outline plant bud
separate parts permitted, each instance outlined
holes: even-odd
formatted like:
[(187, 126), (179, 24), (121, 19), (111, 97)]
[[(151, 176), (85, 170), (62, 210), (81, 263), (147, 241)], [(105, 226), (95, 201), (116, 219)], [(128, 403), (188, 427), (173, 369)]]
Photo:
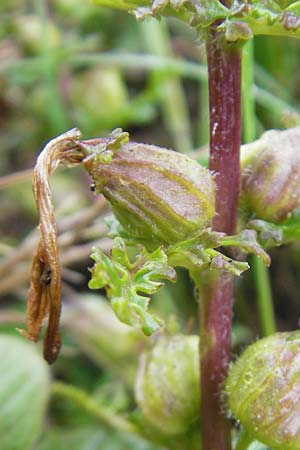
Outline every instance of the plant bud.
[(240, 204), (241, 208), (251, 215), (261, 219), (277, 223), (286, 220), (292, 211), (300, 206), (300, 126), (283, 131), (271, 130), (263, 134), (261, 138), (257, 141), (244, 147), (241, 157), (242, 165), (241, 178), (241, 189)]
[(230, 369), (225, 388), (229, 407), (233, 414), (242, 424), (250, 436), (275, 449), (286, 450), (300, 450), (300, 331), (273, 334), (249, 346), (246, 350)]
[(142, 356), (136, 382), (135, 391), (137, 403), (147, 421), (163, 433), (168, 434), (180, 434), (186, 432), (199, 415), (199, 361), (198, 352), (199, 340), (197, 336), (173, 335), (175, 336), (160, 336), (153, 348), (149, 353)]
[(176, 243), (191, 238), (210, 225), (215, 212), (215, 185), (212, 174), (196, 162), (179, 153), (154, 146), (129, 142), (122, 143), (116, 150), (110, 152), (110, 147), (115, 140), (111, 138), (83, 142), (79, 144), (88, 155), (82, 162), (93, 178), (97, 191), (103, 193), (109, 202), (116, 217), (131, 237), (156, 245)]
[(37, 15), (26, 15), (17, 19), (15, 23), (15, 29), (16, 35), (27, 54), (32, 55), (38, 54), (42, 51), (43, 47), (43, 34), (45, 34), (47, 38), (47, 48), (52, 49), (58, 48), (61, 42), (61, 37), (59, 29), (53, 21), (49, 20), (43, 25), (40, 19)]
[[(106, 126), (110, 127), (115, 120), (115, 116), (127, 102), (127, 96), (126, 87), (118, 70), (114, 68), (104, 68), (100, 66), (96, 66), (74, 77), (71, 87), (70, 94), (70, 102), (72, 103), (74, 112), (79, 123), (87, 129), (91, 131), (99, 126), (99, 122), (104, 129)], [(100, 103), (106, 106), (104, 108), (99, 108)], [(81, 95), (84, 89), (85, 95)]]

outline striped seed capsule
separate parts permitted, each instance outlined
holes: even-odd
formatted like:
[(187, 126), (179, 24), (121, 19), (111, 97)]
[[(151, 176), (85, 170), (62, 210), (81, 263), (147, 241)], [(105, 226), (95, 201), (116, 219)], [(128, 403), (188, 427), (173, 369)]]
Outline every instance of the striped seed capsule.
[(285, 220), (295, 209), (300, 207), (300, 127), (296, 127), (284, 131), (272, 130), (265, 132), (260, 139), (243, 147), (241, 155), (241, 184), (240, 205), (241, 209), (251, 216), (275, 223), (279, 223)]
[(288, 450), (300, 450), (300, 331), (273, 334), (249, 346), (237, 361), (231, 366), (225, 387), (229, 407), (235, 418), (239, 420), (250, 436), (262, 442), (273, 449)]
[(198, 420), (199, 410), (199, 357), (198, 353), (199, 337), (193, 336), (179, 335), (171, 336), (160, 336), (151, 351), (142, 355), (140, 362), (135, 388), (135, 395), (139, 408), (147, 421), (164, 434), (174, 435), (186, 432), (193, 423)]
[(103, 194), (109, 202), (116, 217), (132, 238), (148, 243), (152, 246), (172, 244), (193, 237), (202, 230), (210, 226), (215, 212), (215, 185), (212, 174), (195, 161), (180, 153), (155, 146), (130, 142), (122, 143), (118, 149), (111, 151), (110, 146), (115, 138), (102, 138), (78, 143), (87, 156), (82, 160), (83, 164), (92, 177), (96, 187), (96, 191)]

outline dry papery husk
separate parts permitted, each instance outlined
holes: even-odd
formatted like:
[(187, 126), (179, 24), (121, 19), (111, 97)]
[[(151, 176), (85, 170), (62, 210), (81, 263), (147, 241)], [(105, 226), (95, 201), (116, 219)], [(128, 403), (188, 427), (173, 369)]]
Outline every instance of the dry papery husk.
[(41, 152), (37, 160), (33, 176), (33, 190), (39, 214), (39, 228), (41, 236), (34, 255), (31, 272), (26, 316), (27, 330), (18, 330), (31, 341), (38, 341), (43, 321), (48, 312), (48, 322), (44, 340), (44, 357), (50, 365), (56, 360), (61, 346), (59, 327), (61, 308), (61, 277), (57, 241), (57, 230), (49, 183), (49, 177), (60, 164), (71, 165), (78, 165), (85, 156), (76, 141), (81, 138), (82, 134), (78, 129), (72, 129), (49, 142)]

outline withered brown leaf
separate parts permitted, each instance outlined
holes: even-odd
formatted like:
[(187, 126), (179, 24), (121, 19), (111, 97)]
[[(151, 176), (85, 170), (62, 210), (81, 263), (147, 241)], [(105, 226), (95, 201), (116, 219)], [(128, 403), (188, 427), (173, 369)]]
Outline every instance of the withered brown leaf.
[(57, 359), (61, 344), (60, 340), (59, 325), (61, 309), (61, 279), (57, 241), (57, 231), (51, 196), (51, 192), (48, 179), (59, 164), (75, 165), (81, 163), (84, 156), (76, 141), (81, 137), (81, 132), (77, 129), (72, 129), (49, 142), (40, 153), (34, 170), (33, 181), (33, 190), (39, 214), (39, 228), (41, 235), (33, 260), (28, 298), (26, 324), (27, 322), (27, 330), (18, 330), (31, 341), (38, 341), (43, 320), (48, 312), (48, 323), (44, 340), (44, 357), (50, 365)]

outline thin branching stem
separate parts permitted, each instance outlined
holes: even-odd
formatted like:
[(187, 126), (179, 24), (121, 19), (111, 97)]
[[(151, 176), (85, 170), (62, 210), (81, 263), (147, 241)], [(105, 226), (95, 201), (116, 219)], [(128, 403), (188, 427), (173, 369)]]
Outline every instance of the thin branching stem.
[(103, 406), (99, 406), (88, 394), (81, 389), (61, 382), (55, 382), (52, 386), (52, 393), (53, 395), (70, 401), (78, 405), (83, 410), (100, 421), (102, 424), (111, 429), (117, 430), (120, 432), (131, 433), (129, 434), (139, 435), (138, 429), (135, 425), (124, 418), (117, 415), (112, 411)]

